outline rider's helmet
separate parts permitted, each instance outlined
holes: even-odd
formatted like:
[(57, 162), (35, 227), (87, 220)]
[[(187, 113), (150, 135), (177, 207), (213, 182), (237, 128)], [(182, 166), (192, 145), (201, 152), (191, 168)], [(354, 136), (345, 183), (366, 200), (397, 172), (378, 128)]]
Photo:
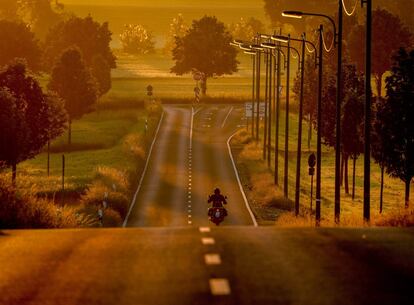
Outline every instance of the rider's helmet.
[(221, 189), (217, 188), (214, 190), (214, 194), (219, 195), (220, 194), (220, 190)]

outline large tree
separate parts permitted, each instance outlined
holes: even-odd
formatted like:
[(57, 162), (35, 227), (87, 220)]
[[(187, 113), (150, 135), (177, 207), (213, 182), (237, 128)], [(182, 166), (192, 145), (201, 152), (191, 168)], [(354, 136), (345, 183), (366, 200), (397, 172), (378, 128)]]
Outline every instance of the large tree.
[(184, 37), (189, 27), (186, 23), (182, 14), (178, 14), (178, 16), (173, 18), (170, 24), (170, 28), (168, 34), (166, 38), (166, 43), (164, 47), (164, 52), (169, 55), (176, 46), (176, 37), (180, 37), (180, 38)]
[(4, 66), (16, 58), (24, 58), (32, 71), (39, 71), (41, 67), (41, 51), (38, 42), (28, 26), (20, 22), (9, 21), (5, 20), (0, 20), (0, 39), (1, 43), (0, 48), (0, 66)]
[(143, 25), (135, 24), (128, 24), (124, 26), (124, 31), (120, 34), (120, 38), (122, 45), (123, 50), (127, 53), (132, 54), (144, 54), (153, 53), (155, 50), (155, 44), (152, 33), (146, 29)]
[(377, 128), (379, 135), (382, 139), (383, 161), (387, 173), (402, 180), (405, 184), (405, 207), (409, 206), (410, 185), (414, 172), (414, 102), (414, 49), (408, 51), (404, 49), (400, 49), (394, 58), (394, 62), (391, 71), (391, 75), (386, 78), (386, 102), (381, 104), (378, 108), (376, 117), (378, 121)]
[[(342, 168), (346, 171), (341, 173), (341, 177), (345, 177), (345, 189), (348, 194), (348, 178), (347, 174), (348, 160), (351, 155), (358, 156), (358, 146), (353, 143), (347, 143), (347, 148), (345, 151), (345, 141), (352, 141), (348, 137), (355, 137), (359, 129), (360, 131), (359, 123), (363, 114), (363, 110), (359, 104), (365, 94), (364, 89), (364, 82), (362, 74), (358, 72), (354, 65), (344, 64), (342, 72), (342, 83), (344, 95), (341, 111), (341, 150), (343, 162)], [(331, 147), (335, 147), (336, 141), (335, 131), (336, 127), (335, 108), (336, 110), (336, 77), (330, 72), (324, 82), (322, 102), (322, 113), (323, 119), (321, 123), (321, 133), (324, 143)], [(349, 147), (355, 147), (354, 151)], [(343, 109), (347, 109), (346, 113)], [(315, 114), (314, 124), (316, 119)], [(346, 104), (351, 103), (351, 105)]]
[[(307, 55), (305, 61), (305, 68), (303, 89), (304, 91), (304, 99), (303, 112), (308, 121), (309, 125), (308, 132), (308, 149), (310, 149), (311, 140), (312, 132), (312, 124), (314, 120), (314, 116), (317, 112), (316, 105), (317, 107), (318, 87), (318, 71), (315, 66), (315, 60), (314, 55)], [(295, 94), (298, 100), (300, 95), (301, 74), (298, 69), (296, 76), (294, 80), (294, 85), (292, 90)]]
[[(100, 94), (104, 94), (109, 90), (106, 76), (110, 74), (110, 69), (116, 68), (116, 59), (110, 48), (110, 43), (112, 35), (108, 27), (108, 23), (101, 24), (93, 20), (90, 16), (83, 18), (73, 16), (67, 20), (60, 22), (50, 30), (46, 38), (44, 62), (48, 69), (52, 68), (61, 55), (63, 51), (71, 47), (76, 46), (80, 49), (83, 59), (88, 67), (91, 67), (94, 73), (100, 71), (95, 76), (99, 82)], [(99, 69), (95, 64), (100, 63)]]
[(63, 19), (63, 5), (57, 0), (19, 0), (19, 12), (23, 20), (28, 24), (36, 35), (38, 37), (43, 40), (50, 28), (56, 24)]
[(64, 101), (67, 112), (69, 116), (69, 121), (68, 144), (71, 145), (71, 124), (73, 119), (79, 118), (92, 110), (94, 105), (97, 101), (98, 91), (96, 80), (91, 74), (90, 70), (86, 66), (82, 58), (82, 54), (78, 48), (70, 48), (63, 52), (59, 60), (54, 67), (52, 72), (51, 79), (49, 83), (49, 89), (57, 93)]
[(265, 31), (265, 27), (263, 23), (259, 20), (255, 18), (252, 17), (248, 19), (242, 18), (241, 17), (239, 22), (231, 24), (229, 27), (232, 36), (238, 39), (246, 41), (250, 41), (259, 33), (264, 33)]
[(235, 48), (230, 45), (232, 37), (223, 23), (218, 21), (216, 17), (205, 16), (199, 20), (195, 20), (185, 36), (176, 38), (176, 46), (173, 51), (173, 58), (176, 64), (171, 68), (171, 72), (181, 75), (194, 71), (201, 72), (202, 77), (201, 84), (202, 94), (205, 95), (207, 88), (207, 79), (214, 76), (221, 76), (225, 74), (231, 74), (237, 71), (237, 67), (238, 61), (236, 60), (237, 52)]
[[(378, 8), (373, 11), (372, 40), (372, 73), (375, 79), (378, 98), (382, 96), (382, 82), (384, 73), (390, 69), (392, 64), (392, 55), (401, 47), (409, 47), (412, 43), (412, 35), (406, 26), (403, 24), (398, 16), (394, 15), (388, 11), (380, 8)], [(351, 61), (355, 63), (360, 71), (364, 71), (365, 59), (365, 49), (360, 46), (364, 44), (365, 30), (364, 25), (356, 25), (351, 31), (349, 36), (348, 49)]]
[(50, 138), (50, 118), (54, 113), (49, 107), (48, 98), (43, 92), (37, 80), (28, 73), (24, 64), (17, 62), (4, 68), (0, 73), (0, 118), (0, 162), (7, 166), (12, 168), (12, 178), (14, 182), (16, 178), (16, 168), (18, 163), (25, 160), (33, 157), (38, 154)]

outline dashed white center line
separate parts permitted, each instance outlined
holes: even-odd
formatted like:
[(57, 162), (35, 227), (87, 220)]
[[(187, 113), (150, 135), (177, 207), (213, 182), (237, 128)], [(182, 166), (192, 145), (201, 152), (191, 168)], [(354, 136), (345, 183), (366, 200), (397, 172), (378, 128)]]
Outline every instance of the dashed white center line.
[(206, 265), (217, 265), (221, 264), (221, 258), (219, 254), (206, 254), (205, 253), (204, 258)]
[(210, 227), (200, 227), (199, 230), (201, 233), (207, 233), (211, 231)]
[(215, 239), (210, 237), (204, 237), (206, 238), (201, 238), (202, 244), (205, 245), (214, 245), (215, 243)]
[(226, 279), (221, 278), (218, 278), (214, 279), (210, 279), (209, 283), (210, 285), (210, 290), (212, 295), (229, 295), (231, 292), (230, 286), (228, 280)]

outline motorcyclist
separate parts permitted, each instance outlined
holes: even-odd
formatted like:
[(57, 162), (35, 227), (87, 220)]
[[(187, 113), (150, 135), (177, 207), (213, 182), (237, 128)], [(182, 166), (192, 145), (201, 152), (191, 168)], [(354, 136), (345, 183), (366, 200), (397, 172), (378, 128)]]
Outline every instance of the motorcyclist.
[(212, 207), (215, 208), (222, 208), (223, 206), (223, 204), (227, 204), (226, 197), (221, 194), (219, 188), (216, 188), (213, 194), (209, 196), (208, 203), (212, 203)]

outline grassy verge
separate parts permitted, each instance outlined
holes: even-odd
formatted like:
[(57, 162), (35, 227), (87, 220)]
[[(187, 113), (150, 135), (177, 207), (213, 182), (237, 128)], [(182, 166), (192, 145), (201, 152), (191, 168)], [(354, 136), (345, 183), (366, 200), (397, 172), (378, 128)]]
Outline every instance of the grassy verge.
[[(97, 225), (97, 211), (102, 208), (105, 214), (103, 224), (107, 226), (116, 226), (120, 225), (125, 215), (144, 164), (148, 147), (151, 141), (162, 110), (159, 103), (145, 105), (140, 101), (119, 98), (110, 100), (105, 100), (99, 104), (96, 111), (87, 115), (73, 123), (72, 138), (72, 146), (67, 146), (67, 133), (51, 143), (50, 166), (50, 176), (47, 175), (47, 153), (43, 152), (33, 159), (19, 164), (16, 189), (20, 192), (42, 200), (47, 200), (59, 207), (73, 209), (74, 213), (88, 216), (92, 220), (91, 225)], [(64, 191), (62, 191), (62, 155), (65, 155), (65, 176)], [(10, 181), (10, 173), (4, 171), (2, 175), (6, 181)], [(103, 200), (107, 203), (103, 208)], [(144, 128), (147, 122), (148, 129)]]
[[(300, 193), (301, 213), (300, 217), (295, 217), (292, 212), (295, 193), (296, 163), (297, 157), (297, 136), (298, 122), (296, 114), (290, 114), (289, 141), (288, 186), (289, 200), (284, 199), (283, 193), (284, 165), (284, 142), (285, 132), (283, 119), (280, 123), (279, 154), (278, 158), (279, 166), (279, 187), (274, 185), (274, 156), (272, 152), (270, 168), (263, 160), (263, 143), (261, 138), (258, 144), (252, 140), (250, 131), (241, 130), (233, 139), (232, 146), (236, 154), (237, 165), (239, 170), (244, 188), (260, 224), (274, 224), (284, 226), (314, 226), (314, 201), (315, 190), (313, 194), (313, 206), (311, 210), (310, 186), (311, 182), (308, 172), (307, 160), (311, 152), (316, 152), (315, 136), (313, 136), (309, 150), (307, 144), (307, 122), (303, 126), (304, 134), (303, 134), (301, 166), (301, 184)], [(371, 168), (371, 210), (372, 218), (371, 225), (401, 225), (414, 224), (413, 209), (404, 210), (404, 185), (400, 180), (385, 176), (384, 195), (384, 211), (380, 216), (379, 211), (380, 169), (376, 164), (372, 163)], [(354, 201), (351, 196), (352, 186), (352, 169), (351, 162), (349, 162), (349, 194), (345, 193), (344, 187), (341, 187), (341, 226), (360, 226), (364, 225), (362, 217), (363, 199), (363, 155), (357, 160), (356, 167), (355, 196)], [(334, 169), (335, 153), (333, 149), (324, 146), (322, 150), (322, 226), (334, 226)], [(274, 148), (274, 141), (272, 141), (272, 151)], [(284, 118), (284, 112), (280, 117)]]

